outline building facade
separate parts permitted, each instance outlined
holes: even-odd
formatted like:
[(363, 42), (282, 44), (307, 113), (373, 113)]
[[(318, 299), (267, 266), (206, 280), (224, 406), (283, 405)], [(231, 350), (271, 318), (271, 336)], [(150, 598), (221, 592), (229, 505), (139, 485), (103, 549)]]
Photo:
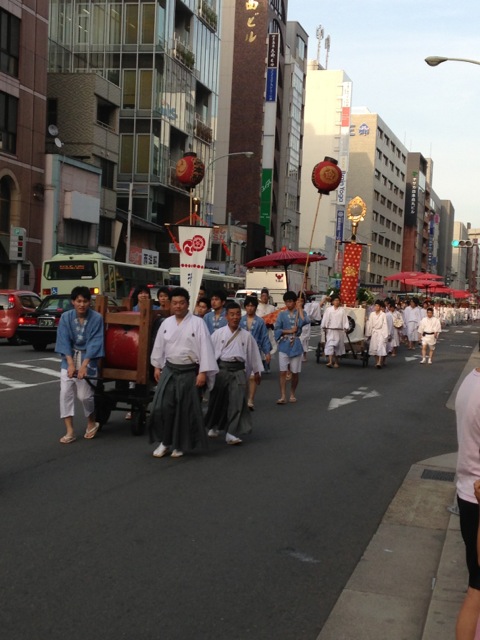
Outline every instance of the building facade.
[[(116, 259), (133, 258), (125, 255), (125, 236), (131, 231), (131, 247), (159, 251), (161, 266), (175, 265), (179, 258), (172, 253), (172, 244), (163, 227), (164, 223), (174, 223), (190, 215), (190, 191), (177, 181), (175, 167), (186, 152), (195, 152), (208, 167), (213, 159), (218, 102), (218, 75), (220, 3), (192, 0), (181, 2), (166, 0), (151, 2), (137, 0), (127, 3), (106, 1), (51, 0), (49, 56), (49, 73), (96, 74), (119, 89), (119, 108), (118, 131), (112, 132), (119, 136), (118, 165), (114, 156), (109, 157), (113, 186), (118, 192), (115, 209), (115, 222), (122, 224), (122, 232), (116, 234), (109, 205), (101, 208), (99, 244), (109, 248)], [(194, 193), (204, 204), (208, 198), (208, 180), (204, 180)], [(115, 110), (116, 100), (112, 91), (104, 111)], [(130, 230), (126, 227), (129, 212), (132, 221)]]
[[(44, 164), (47, 76), (48, 3), (37, 0), (0, 0), (0, 262), (0, 287), (34, 289), (40, 281), (43, 203), (45, 187)], [(19, 260), (10, 254), (10, 238), (15, 229), (26, 229), (25, 257)]]
[[(383, 289), (384, 276), (389, 276), (401, 270), (404, 230), (407, 161), (408, 150), (378, 114), (371, 113), (365, 108), (355, 108), (352, 113), (350, 136), (350, 153), (347, 186), (347, 201), (356, 196), (362, 197), (366, 205), (367, 211), (365, 220), (360, 223), (356, 240), (365, 243), (362, 255), (360, 279), (360, 285), (372, 289)], [(391, 287), (394, 291), (398, 285), (394, 281)]]

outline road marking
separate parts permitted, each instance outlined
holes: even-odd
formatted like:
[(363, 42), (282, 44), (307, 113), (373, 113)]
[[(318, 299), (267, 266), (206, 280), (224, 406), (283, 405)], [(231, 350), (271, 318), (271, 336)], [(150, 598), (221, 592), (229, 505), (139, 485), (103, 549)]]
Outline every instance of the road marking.
[(422, 358), (422, 356), (421, 355), (417, 355), (415, 356), (406, 356), (405, 359), (406, 362), (417, 360), (418, 358)]
[[(0, 389), (0, 393), (7, 392), (28, 387), (36, 387), (54, 383), (58, 384), (58, 380), (49, 380), (45, 382), (34, 383), (30, 384), (21, 383), (20, 381), (12, 380), (12, 382), (17, 383), (16, 386), (10, 386), (10, 388), (6, 388)], [(0, 376), (0, 384), (8, 384), (4, 382), (4, 378)]]
[(369, 398), (380, 397), (381, 394), (375, 390), (368, 391), (368, 387), (359, 387), (358, 389), (353, 391), (349, 394), (341, 398), (332, 398), (329, 403), (328, 410), (333, 410), (345, 405), (355, 402), (360, 399), (363, 400)]
[(457, 330), (453, 333), (459, 334), (463, 334), (464, 332), (464, 330)]
[(59, 371), (54, 370), (43, 367), (36, 367), (32, 365), (29, 365), (21, 363), (3, 363), (3, 366), (5, 366), (22, 369), (45, 374), (48, 375), (59, 378), (61, 375)]
[(5, 377), (0, 375), (0, 384), (4, 384), (5, 385), (11, 389), (16, 389), (25, 388), (29, 387), (36, 386), (37, 383), (28, 384), (20, 381)]

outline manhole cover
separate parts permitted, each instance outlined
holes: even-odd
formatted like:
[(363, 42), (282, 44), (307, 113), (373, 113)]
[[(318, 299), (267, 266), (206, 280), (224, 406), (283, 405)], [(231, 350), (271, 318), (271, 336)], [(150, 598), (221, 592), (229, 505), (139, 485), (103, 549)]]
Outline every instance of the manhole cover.
[(441, 471), (428, 469), (424, 469), (421, 476), (422, 479), (436, 480), (450, 482), (454, 482), (455, 476), (455, 472), (445, 471)]

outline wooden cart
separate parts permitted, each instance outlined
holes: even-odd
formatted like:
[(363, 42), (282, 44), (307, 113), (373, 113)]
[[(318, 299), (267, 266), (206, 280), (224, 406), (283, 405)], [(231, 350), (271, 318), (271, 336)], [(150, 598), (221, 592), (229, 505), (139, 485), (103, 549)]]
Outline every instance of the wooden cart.
[(126, 299), (120, 310), (112, 311), (108, 310), (108, 297), (98, 296), (96, 300), (96, 310), (102, 315), (105, 325), (105, 353), (95, 391), (95, 406), (96, 418), (102, 427), (108, 420), (113, 410), (125, 412), (132, 411), (131, 430), (134, 435), (142, 435), (146, 427), (149, 405), (154, 395), (154, 383), (151, 374), (150, 356), (152, 345), (154, 324), (162, 317), (162, 312), (152, 309), (152, 301), (148, 300), (139, 302), (139, 312), (131, 312), (131, 299)]

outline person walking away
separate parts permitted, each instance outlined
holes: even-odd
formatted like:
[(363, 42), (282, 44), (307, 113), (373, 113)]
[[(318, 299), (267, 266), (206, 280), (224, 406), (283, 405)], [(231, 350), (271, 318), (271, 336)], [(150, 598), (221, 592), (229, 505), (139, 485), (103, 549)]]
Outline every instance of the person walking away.
[[(269, 337), (267, 328), (264, 322), (256, 313), (258, 304), (258, 300), (256, 296), (247, 296), (244, 303), (244, 307), (246, 311), (246, 315), (242, 316), (240, 322), (240, 327), (250, 332), (256, 342), (261, 354), (262, 360), (268, 365), (270, 364), (271, 356), (270, 354), (272, 347)], [(249, 377), (248, 399), (247, 403), (249, 410), (254, 410), (254, 402), (257, 386), (257, 382), (253, 373)]]
[(100, 425), (95, 419), (94, 386), (87, 382), (86, 377), (96, 378), (98, 374), (98, 360), (104, 356), (104, 325), (102, 316), (90, 308), (91, 294), (88, 287), (78, 286), (73, 289), (71, 293), (72, 309), (63, 313), (58, 326), (55, 352), (61, 354), (60, 401), (60, 413), (65, 422), (66, 434), (59, 440), (63, 444), (70, 444), (76, 440), (73, 423), (75, 399), (75, 394), (82, 404), (87, 423), (84, 438), (91, 439), (95, 437)]
[(207, 447), (203, 415), (201, 410), (200, 391), (206, 384), (211, 389), (218, 368), (210, 335), (203, 319), (191, 314), (188, 309), (190, 297), (186, 289), (178, 287), (171, 291), (171, 310), (173, 315), (165, 319), (156, 337), (151, 356), (151, 361), (157, 386), (152, 404), (149, 426), (150, 441), (160, 443), (153, 453), (153, 457), (163, 457), (171, 451), (171, 456), (175, 458), (180, 457), (186, 452), (194, 449)]
[(375, 301), (374, 310), (370, 315), (366, 324), (365, 336), (370, 339), (369, 350), (369, 354), (376, 356), (376, 367), (380, 369), (383, 363), (383, 359), (386, 355), (386, 347), (388, 339), (388, 328), (386, 316), (382, 308), (384, 303), (380, 300)]
[(302, 303), (293, 291), (288, 291), (282, 296), (286, 306), (286, 310), (280, 312), (275, 323), (274, 334), (278, 345), (279, 357), (280, 379), (279, 378), (281, 396), (276, 403), (281, 405), (286, 404), (286, 393), (287, 373), (290, 369), (291, 375), (291, 384), (289, 401), (293, 403), (297, 402), (296, 395), (296, 391), (299, 381), (299, 376), (302, 366), (303, 347), (300, 338), (303, 326), (310, 323), (308, 316), (304, 311)]
[(325, 344), (324, 353), (329, 358), (325, 366), (330, 367), (339, 368), (339, 357), (345, 354), (345, 334), (349, 329), (349, 325), (348, 316), (345, 307), (340, 306), (340, 300), (339, 296), (332, 296), (332, 304), (326, 308), (322, 319), (321, 326), (325, 334)]
[(217, 437), (220, 431), (226, 431), (225, 440), (228, 445), (235, 445), (241, 443), (240, 435), (250, 433), (252, 429), (252, 418), (246, 402), (246, 380), (252, 373), (256, 384), (260, 384), (263, 367), (260, 352), (255, 340), (250, 332), (240, 327), (241, 309), (239, 303), (231, 302), (228, 307), (226, 314), (227, 326), (218, 329), (212, 336), (212, 341), (219, 368), (214, 387), (211, 392), (205, 422), (209, 437)]
[(456, 476), (457, 499), (460, 517), (460, 528), (466, 551), (466, 562), (469, 576), (467, 593), (457, 618), (456, 631), (456, 640), (474, 640), (478, 621), (480, 614), (480, 568), (479, 563), (480, 557), (477, 551), (477, 544), (479, 524), (479, 507), (475, 492), (474, 483), (480, 479), (480, 368), (476, 368), (467, 375), (461, 384), (457, 392), (455, 404), (458, 450)]
[(432, 364), (432, 360), (438, 337), (441, 332), (441, 324), (438, 318), (434, 317), (434, 311), (432, 307), (428, 307), (426, 310), (427, 315), (420, 322), (418, 329), (418, 334), (421, 341), (422, 349), (422, 357), (421, 364), (427, 363), (427, 348), (428, 350), (428, 364)]
[(210, 334), (212, 334), (218, 329), (227, 325), (225, 306), (226, 298), (226, 292), (220, 289), (214, 292), (213, 293), (210, 300), (211, 306), (211, 311), (205, 314), (204, 319)]

